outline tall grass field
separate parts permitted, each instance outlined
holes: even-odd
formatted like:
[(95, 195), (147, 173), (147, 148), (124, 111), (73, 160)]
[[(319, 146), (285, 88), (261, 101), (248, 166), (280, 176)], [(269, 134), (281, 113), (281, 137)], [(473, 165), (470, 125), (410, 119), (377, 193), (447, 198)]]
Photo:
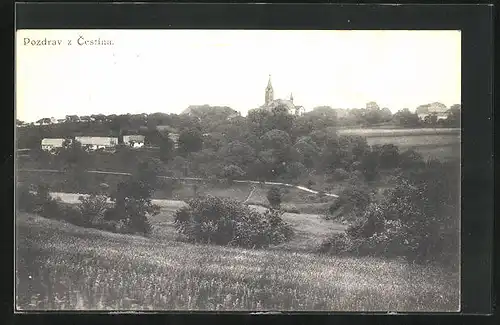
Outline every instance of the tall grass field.
[[(19, 310), (161, 310), (260, 311), (265, 310), (330, 311), (457, 311), (459, 307), (458, 276), (436, 267), (410, 265), (403, 261), (352, 257), (347, 258), (320, 256), (315, 254), (278, 249), (266, 250), (254, 250), (206, 245), (197, 245), (176, 241), (167, 210), (153, 221), (154, 231), (150, 238), (106, 232), (94, 229), (87, 229), (25, 213), (18, 213), (16, 222), (17, 266), (16, 304)], [(303, 229), (303, 236), (312, 236), (316, 232)], [(293, 226), (301, 229), (299, 222)]]

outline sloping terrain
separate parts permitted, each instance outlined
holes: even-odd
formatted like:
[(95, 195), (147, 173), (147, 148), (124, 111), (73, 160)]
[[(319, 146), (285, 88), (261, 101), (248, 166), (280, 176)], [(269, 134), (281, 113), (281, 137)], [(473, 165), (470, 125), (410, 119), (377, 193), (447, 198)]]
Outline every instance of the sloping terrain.
[[(327, 236), (333, 232), (340, 232), (345, 230), (346, 226), (341, 224), (325, 220), (320, 214), (289, 213), (284, 213), (283, 219), (291, 224), (294, 229), (296, 234), (292, 240), (280, 246), (280, 248), (301, 251), (314, 251)], [(176, 237), (174, 226), (174, 213), (180, 208), (187, 205), (184, 201), (166, 200), (153, 200), (153, 203), (160, 206), (161, 212), (157, 215), (149, 218), (154, 228), (154, 235), (159, 238), (173, 239)], [(77, 204), (80, 194), (68, 193), (52, 193), (53, 197), (61, 199), (62, 203)], [(251, 207), (261, 212), (267, 210), (264, 207), (251, 205)]]
[(16, 254), (18, 263), (17, 305), (21, 310), (72, 309), (119, 310), (299, 310), (363, 311), (457, 311), (459, 302), (458, 284), (452, 281), (459, 277), (432, 267), (411, 266), (403, 262), (369, 258), (338, 258), (301, 253), (271, 250), (254, 250), (204, 245), (194, 245), (163, 239), (118, 234), (83, 228), (29, 214), (18, 214), (16, 238), (19, 246)]

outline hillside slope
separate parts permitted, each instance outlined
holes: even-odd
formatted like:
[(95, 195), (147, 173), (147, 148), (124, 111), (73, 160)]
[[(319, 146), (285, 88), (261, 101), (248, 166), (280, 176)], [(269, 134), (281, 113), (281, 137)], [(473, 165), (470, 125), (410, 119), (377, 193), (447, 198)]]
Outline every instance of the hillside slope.
[(86, 229), (32, 215), (18, 214), (17, 219), (18, 266), (17, 307), (24, 310), (58, 309), (137, 310), (275, 310), (390, 311), (457, 311), (459, 294), (450, 290), (459, 286), (450, 282), (450, 276), (438, 269), (410, 266), (406, 263), (366, 258), (337, 258), (279, 251), (251, 250), (214, 246), (194, 245), (172, 241), (109, 233), (93, 229)]
[[(345, 230), (346, 226), (338, 223), (324, 220), (321, 215), (316, 214), (294, 213), (284, 213), (283, 219), (291, 224), (295, 231), (295, 235), (292, 240), (275, 248), (297, 251), (303, 251), (308, 252), (316, 250), (322, 241), (328, 237), (332, 232), (341, 232)], [(160, 207), (160, 214), (149, 218), (153, 226), (153, 233), (154, 237), (163, 239), (174, 240), (176, 237), (174, 226), (174, 215), (175, 211), (182, 207), (187, 205), (184, 201), (159, 199), (152, 202)], [(52, 197), (60, 199), (63, 203), (74, 204), (80, 203), (78, 198), (81, 194), (67, 193), (52, 193)], [(263, 212), (266, 208), (251, 205), (251, 207), (259, 211)]]

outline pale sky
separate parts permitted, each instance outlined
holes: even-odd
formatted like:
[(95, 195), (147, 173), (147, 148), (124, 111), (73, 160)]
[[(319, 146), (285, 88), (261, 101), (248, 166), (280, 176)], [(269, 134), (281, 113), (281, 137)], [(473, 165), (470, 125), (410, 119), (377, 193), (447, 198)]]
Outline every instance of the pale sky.
[[(293, 93), (294, 103), (305, 107), (306, 111), (318, 106), (326, 105), (335, 108), (360, 108), (370, 101), (376, 101), (380, 107), (388, 107), (394, 112), (403, 108), (415, 109), (419, 105), (438, 101), (448, 106), (461, 102), (461, 31), (300, 31), (256, 30), (19, 30), (16, 36), (16, 101), (17, 119), (29, 122), (45, 117), (63, 118), (67, 115), (146, 113), (179, 113), (190, 105), (229, 106), (245, 115), (248, 110), (263, 105), (264, 91), (271, 73), (275, 98), (287, 98)], [(101, 39), (112, 40), (114, 45), (102, 46), (79, 46), (76, 42), (80, 35), (86, 40)], [(59, 39), (64, 42), (59, 46), (40, 46), (24, 45), (25, 38), (32, 40)], [(70, 38), (73, 45), (66, 45)]]

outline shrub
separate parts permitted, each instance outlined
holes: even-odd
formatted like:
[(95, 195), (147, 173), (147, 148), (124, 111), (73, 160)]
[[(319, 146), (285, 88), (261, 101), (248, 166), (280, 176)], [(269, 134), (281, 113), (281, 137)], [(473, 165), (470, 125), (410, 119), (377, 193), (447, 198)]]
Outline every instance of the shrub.
[(325, 253), (333, 255), (341, 255), (345, 254), (350, 251), (351, 242), (352, 238), (345, 233), (334, 233), (320, 245), (318, 252), (321, 253)]
[(312, 188), (316, 183), (312, 180), (308, 180), (307, 184), (307, 188)]
[(361, 164), (360, 169), (364, 176), (366, 181), (372, 181), (376, 179), (379, 174), (379, 154), (377, 150), (378, 150), (375, 145), (373, 149), (366, 153), (361, 162)]
[(283, 216), (284, 212), (280, 210), (275, 209), (271, 209), (264, 212), (263, 217), (265, 221), (265, 225), (270, 229), (264, 229), (268, 234), (269, 244), (276, 244), (288, 241), (293, 235), (293, 228), (287, 223), (283, 220)]
[(16, 193), (18, 197), (18, 209), (21, 211), (37, 213), (41, 216), (52, 219), (63, 220), (76, 225), (81, 226), (86, 225), (82, 222), (82, 218), (79, 210), (71, 205), (62, 203), (52, 198), (49, 193), (49, 189), (46, 185), (36, 186), (36, 191), (31, 191), (29, 186), (20, 186)]
[(89, 224), (85, 222), (84, 218), (83, 218), (81, 213), (77, 206), (75, 206), (72, 204), (59, 203), (59, 214), (61, 215), (61, 219), (67, 222), (78, 226), (87, 227), (89, 226)]
[(370, 203), (372, 199), (368, 188), (359, 186), (349, 186), (343, 190), (340, 194), (338, 199), (331, 205), (329, 209), (330, 213), (334, 212), (341, 207), (344, 207), (344, 212), (353, 211), (364, 211), (365, 209)]
[(353, 237), (345, 232), (332, 234), (329, 238), (322, 243), (318, 251), (318, 252), (327, 254), (344, 256), (349, 255), (363, 256), (386, 257), (393, 258), (407, 255), (407, 250), (402, 236), (391, 236), (386, 233), (377, 233), (367, 238), (363, 238)]
[(342, 236), (335, 234), (320, 247), (320, 251), (336, 254), (345, 253), (350, 254), (393, 257), (398, 256), (403, 257), (412, 262), (422, 263), (427, 262), (436, 262), (449, 266), (456, 267), (458, 262), (459, 236), (459, 217), (458, 194), (455, 183), (457, 176), (456, 170), (447, 170), (448, 166), (444, 166), (437, 164), (426, 168), (416, 180), (399, 179), (399, 184), (393, 189), (388, 191), (385, 198), (381, 202), (368, 205), (365, 212), (359, 220), (351, 225)]
[(268, 201), (272, 208), (273, 207), (278, 207), (281, 205), (282, 199), (282, 194), (279, 188), (277, 187), (271, 187), (267, 193), (267, 197)]
[(355, 171), (359, 171), (362, 170), (362, 162), (360, 161), (354, 161), (351, 165), (351, 170)]
[(302, 163), (298, 162), (291, 162), (286, 164), (286, 179), (290, 180), (294, 180), (300, 177), (301, 176), (306, 172), (306, 168)]
[(115, 192), (111, 195), (111, 199), (114, 203), (114, 207), (104, 213), (104, 220), (109, 221), (117, 221), (120, 225), (118, 231), (132, 233), (149, 234), (152, 228), (147, 217), (159, 213), (159, 207), (153, 204), (151, 200), (153, 191), (160, 185), (157, 178), (160, 167), (158, 161), (145, 161), (140, 163), (136, 172), (129, 180), (118, 184)]
[(38, 185), (36, 189), (35, 199), (33, 212), (38, 214), (43, 217), (53, 219), (63, 219), (63, 214), (62, 216), (59, 207), (58, 202), (50, 196), (49, 187), (45, 185)]
[(359, 171), (360, 170), (355, 170), (354, 172), (350, 173), (349, 177), (347, 180), (348, 184), (352, 185), (353, 186), (363, 186), (364, 181), (364, 177), (363, 172)]
[(79, 199), (80, 203), (78, 206), (78, 209), (82, 217), (82, 223), (89, 226), (96, 225), (102, 223), (108, 206), (107, 201), (107, 197), (103, 195), (97, 195), (93, 194), (85, 197), (80, 195)]
[(412, 149), (408, 149), (400, 154), (399, 163), (401, 168), (406, 169), (421, 167), (424, 163), (424, 161), (422, 155)]
[(235, 165), (228, 165), (223, 168), (222, 172), (222, 176), (227, 179), (227, 180), (230, 184), (234, 180), (239, 178), (245, 175), (245, 173), (239, 166)]
[(35, 208), (36, 204), (36, 198), (35, 194), (31, 190), (29, 186), (23, 185), (19, 185), (17, 188), (16, 192), (17, 202), (17, 208), (19, 211), (28, 212), (33, 212)]
[(346, 179), (349, 177), (349, 173), (345, 170), (341, 168), (338, 168), (334, 170), (333, 175), (334, 179), (338, 181), (341, 181)]
[(289, 239), (293, 232), (291, 227), (281, 219), (283, 212), (276, 210), (269, 210), (262, 214), (237, 201), (225, 198), (206, 196), (208, 197), (194, 198), (188, 202), (188, 207), (184, 207), (178, 210), (175, 214), (175, 226), (178, 232), (188, 238), (191, 242), (210, 243), (220, 245), (232, 245), (246, 247), (266, 247), (273, 244), (279, 244)]
[(398, 166), (400, 161), (399, 151), (398, 147), (392, 144), (385, 144), (380, 148), (379, 157), (380, 167), (383, 168), (389, 169), (394, 168)]
[(380, 232), (384, 230), (384, 213), (379, 205), (375, 204), (370, 204), (367, 208), (362, 218), (357, 220), (352, 225), (351, 224), (345, 232), (352, 237), (359, 238), (368, 238), (375, 234)]
[(104, 214), (104, 220), (110, 221), (123, 222), (120, 232), (149, 234), (152, 229), (150, 222), (149, 224), (148, 216), (159, 213), (159, 207), (151, 203), (151, 195), (147, 188), (140, 182), (131, 179), (130, 181), (118, 184), (116, 192), (112, 195), (112, 199), (115, 203), (113, 208), (112, 208)]

